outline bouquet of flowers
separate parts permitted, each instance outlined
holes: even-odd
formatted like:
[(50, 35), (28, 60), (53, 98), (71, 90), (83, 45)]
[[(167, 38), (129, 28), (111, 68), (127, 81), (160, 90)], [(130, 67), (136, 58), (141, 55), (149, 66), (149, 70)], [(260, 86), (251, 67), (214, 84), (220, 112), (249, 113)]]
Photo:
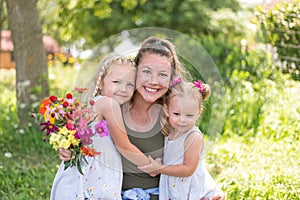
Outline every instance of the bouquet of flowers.
[[(88, 103), (84, 103), (77, 99), (69, 92), (64, 98), (59, 98), (53, 95), (46, 98), (42, 101), (39, 107), (39, 113), (35, 116), (43, 133), (45, 130), (45, 136), (44, 141), (49, 140), (50, 145), (56, 150), (60, 148), (69, 149), (73, 152), (69, 161), (64, 161), (65, 169), (76, 165), (79, 172), (83, 174), (81, 167), (81, 161), (84, 160), (87, 164), (86, 156), (94, 157), (102, 152), (97, 152), (92, 146), (92, 136), (97, 134), (101, 137), (108, 135), (107, 121), (102, 120), (97, 123), (91, 123), (96, 119), (97, 115), (92, 111), (91, 107), (96, 103), (92, 100)], [(81, 88), (75, 88), (75, 91), (82, 93), (87, 89)]]

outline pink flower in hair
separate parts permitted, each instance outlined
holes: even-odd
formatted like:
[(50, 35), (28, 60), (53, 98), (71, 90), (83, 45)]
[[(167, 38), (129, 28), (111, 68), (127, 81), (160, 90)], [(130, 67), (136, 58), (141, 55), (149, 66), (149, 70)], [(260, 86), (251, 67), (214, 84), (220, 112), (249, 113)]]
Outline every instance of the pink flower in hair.
[(197, 80), (199, 81), (195, 81), (193, 82), (195, 86), (199, 88), (200, 93), (204, 93), (205, 91), (204, 86), (201, 82), (201, 80)]
[(180, 77), (176, 78), (178, 79), (174, 79), (171, 85), (172, 86), (174, 86), (182, 82), (182, 78)]

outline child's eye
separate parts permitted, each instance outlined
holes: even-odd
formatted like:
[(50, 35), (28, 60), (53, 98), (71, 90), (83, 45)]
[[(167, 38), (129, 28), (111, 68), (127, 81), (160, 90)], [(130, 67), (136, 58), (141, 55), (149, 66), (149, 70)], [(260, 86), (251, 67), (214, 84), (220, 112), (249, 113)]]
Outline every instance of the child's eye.
[(180, 115), (179, 113), (175, 112), (172, 114), (177, 116)]
[(145, 69), (141, 72), (148, 74), (152, 73), (151, 72), (150, 70)]
[(188, 114), (187, 117), (193, 117), (195, 115)]
[(120, 84), (122, 82), (120, 81), (116, 80), (111, 82), (114, 82), (112, 83)]
[(128, 83), (128, 86), (132, 87), (136, 86), (132, 83)]

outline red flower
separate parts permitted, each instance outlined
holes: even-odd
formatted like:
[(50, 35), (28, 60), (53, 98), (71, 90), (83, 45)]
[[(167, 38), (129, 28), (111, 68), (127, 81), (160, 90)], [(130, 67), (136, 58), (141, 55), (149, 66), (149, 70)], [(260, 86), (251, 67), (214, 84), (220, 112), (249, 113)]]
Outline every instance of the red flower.
[(63, 102), (62, 106), (63, 104), (63, 108), (64, 106), (65, 108), (69, 106), (69, 103), (67, 102)]
[(49, 98), (51, 101), (55, 103), (57, 101), (57, 97), (55, 96), (50, 96)]
[(93, 157), (97, 155), (100, 155), (101, 153), (102, 152), (97, 152), (94, 148), (84, 147), (84, 146), (79, 149), (83, 152), (83, 154)]
[(91, 106), (95, 105), (95, 101), (94, 100), (90, 100), (89, 103)]
[(72, 99), (72, 94), (68, 93), (67, 95), (66, 93), (66, 98), (68, 99)]

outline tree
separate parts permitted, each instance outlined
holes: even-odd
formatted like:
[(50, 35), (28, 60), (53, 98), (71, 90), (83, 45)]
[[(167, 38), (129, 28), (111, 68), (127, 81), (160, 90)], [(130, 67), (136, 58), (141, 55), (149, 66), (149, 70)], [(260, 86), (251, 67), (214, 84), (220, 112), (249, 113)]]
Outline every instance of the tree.
[(281, 2), (277, 4), (272, 8), (270, 10), (266, 10), (262, 7), (258, 8), (257, 16), (258, 22), (262, 30), (262, 35), (263, 41), (270, 44), (275, 48), (278, 55), (278, 59), (280, 62), (280, 66), (284, 72), (290, 73), (295, 79), (300, 80), (300, 69), (299, 65), (300, 61), (300, 45), (299, 47), (300, 39), (300, 18), (299, 20), (300, 5), (299, 0), (292, 0), (294, 1)]
[(16, 63), (16, 90), (18, 114), (21, 127), (26, 127), (31, 120), (30, 115), (33, 103), (49, 94), (48, 83), (48, 71), (45, 51), (43, 46), (41, 26), (40, 25), (37, 8), (37, 0), (6, 0), (8, 15), (9, 28), (12, 30), (12, 38), (14, 45), (14, 56)]
[[(142, 27), (162, 27), (167, 28), (198, 37), (202, 34), (210, 32), (209, 28), (210, 12), (223, 8), (228, 8), (236, 12), (240, 8), (237, 0), (209, 0), (171, 0), (166, 1), (156, 0), (93, 0), (60, 0), (50, 1), (42, 0), (38, 3), (41, 9), (47, 6), (47, 13), (43, 13), (41, 19), (45, 24), (43, 30), (54, 36), (56, 35), (65, 42), (74, 42), (82, 38), (86, 39), (86, 44), (92, 47), (110, 36), (117, 34), (124, 30)], [(48, 13), (51, 13), (51, 17), (49, 17)]]

